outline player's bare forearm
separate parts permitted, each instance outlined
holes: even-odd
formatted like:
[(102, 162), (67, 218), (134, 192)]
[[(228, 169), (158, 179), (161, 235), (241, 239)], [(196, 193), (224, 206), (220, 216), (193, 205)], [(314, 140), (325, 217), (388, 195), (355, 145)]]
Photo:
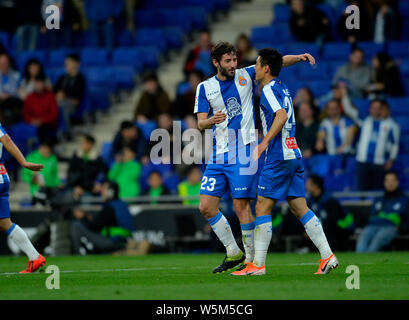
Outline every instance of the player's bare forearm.
[(214, 116), (213, 116), (209, 118), (207, 113), (199, 113), (197, 114), (198, 120), (198, 128), (201, 130), (209, 129), (213, 127), (215, 124), (219, 124), (225, 121), (227, 117), (227, 115), (220, 110), (216, 112), (215, 111)]
[(203, 130), (212, 128), (215, 123), (213, 117), (205, 119), (198, 119), (198, 126), (199, 130)]
[(14, 143), (7, 133), (0, 138), (0, 141), (8, 152), (15, 158), (20, 165), (22, 165), (26, 162), (25, 158), (19, 149)]
[(28, 162), (26, 160), (24, 156), (9, 136), (7, 133), (0, 138), (0, 141), (5, 148), (10, 154), (11, 156), (15, 158), (18, 163), (23, 167), (33, 171), (40, 171), (42, 170), (44, 166), (40, 164), (36, 164)]
[(267, 145), (271, 142), (276, 135), (281, 131), (285, 124), (288, 119), (287, 112), (283, 109), (280, 110), (276, 112), (274, 120), (270, 129), (268, 132), (265, 136), (262, 142), (263, 143)]
[(299, 62), (306, 61), (307, 61), (312, 65), (316, 64), (315, 63), (315, 58), (311, 55), (307, 53), (303, 54), (297, 55), (287, 55), (283, 56), (283, 67), (288, 67), (293, 65)]

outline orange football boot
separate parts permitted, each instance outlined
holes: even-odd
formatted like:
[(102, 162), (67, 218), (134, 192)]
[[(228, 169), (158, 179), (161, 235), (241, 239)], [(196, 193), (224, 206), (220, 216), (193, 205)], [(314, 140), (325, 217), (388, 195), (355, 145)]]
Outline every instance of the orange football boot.
[(21, 273), (30, 273), (34, 272), (46, 264), (46, 260), (40, 253), (40, 255), (37, 259), (32, 261), (28, 261), (28, 264), (26, 269), (20, 272)]

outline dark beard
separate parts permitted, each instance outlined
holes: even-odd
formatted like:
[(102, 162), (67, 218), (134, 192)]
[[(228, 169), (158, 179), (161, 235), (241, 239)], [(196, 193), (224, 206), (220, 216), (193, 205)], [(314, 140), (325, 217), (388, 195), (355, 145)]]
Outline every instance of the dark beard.
[(219, 69), (220, 73), (229, 80), (231, 80), (235, 77), (234, 76), (230, 76), (230, 75), (224, 67), (223, 69), (220, 65)]

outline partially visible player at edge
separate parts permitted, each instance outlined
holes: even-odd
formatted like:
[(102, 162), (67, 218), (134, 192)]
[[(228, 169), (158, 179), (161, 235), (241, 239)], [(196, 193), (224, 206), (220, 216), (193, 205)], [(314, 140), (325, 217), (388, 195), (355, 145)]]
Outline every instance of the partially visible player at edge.
[[(213, 230), (225, 247), (227, 253), (221, 265), (214, 269), (212, 273), (222, 273), (242, 263), (253, 261), (254, 253), (254, 231), (255, 225), (250, 206), (250, 200), (256, 198), (257, 184), (257, 174), (240, 175), (240, 169), (249, 167), (238, 162), (229, 165), (227, 157), (229, 149), (233, 144), (238, 146), (236, 151), (249, 154), (251, 144), (255, 147), (256, 139), (254, 117), (254, 101), (253, 97), (255, 74), (254, 66), (236, 70), (237, 66), (237, 53), (235, 47), (227, 42), (220, 42), (213, 49), (211, 55), (213, 64), (217, 69), (217, 75), (199, 84), (196, 93), (195, 112), (198, 119), (198, 126), (200, 130), (212, 128), (214, 134), (213, 143), (213, 163), (207, 164), (203, 177), (200, 194), (200, 212), (207, 219)], [(227, 189), (228, 185), (232, 193), (233, 207), (240, 221), (245, 254), (241, 251), (235, 240), (228, 222), (219, 209), (220, 199)], [(315, 59), (307, 53), (299, 55), (288, 55), (283, 58), (283, 66), (290, 66), (301, 61), (308, 61), (314, 65)], [(236, 141), (230, 141), (229, 130), (233, 130), (237, 133)], [(221, 159), (222, 165), (214, 159)]]
[(300, 150), (295, 139), (295, 129), (296, 125), (294, 111), (290, 94), (285, 84), (278, 78), (282, 65), (282, 56), (277, 50), (268, 48), (260, 50), (255, 68), (256, 74), (256, 80), (260, 81), (263, 87), (260, 103), (260, 113), (264, 134), (264, 138), (253, 152), (253, 160), (257, 159), (266, 151), (264, 165), (259, 178), (258, 195), (256, 207), (255, 248), (255, 259), (245, 267), (232, 273), (234, 275), (262, 275), (266, 273), (265, 263), (267, 251), (272, 237), (272, 218), (271, 213), (278, 199), (286, 199), (292, 212), (304, 226), (306, 232), (321, 254), (320, 264), (316, 274), (326, 274), (338, 266), (338, 261), (329, 246), (320, 221), (308, 207), (305, 200), (304, 177), (304, 169)]
[(19, 273), (29, 273), (34, 272), (46, 264), (46, 260), (42, 255), (38, 253), (30, 241), (27, 235), (17, 224), (13, 223), (10, 218), (9, 197), (9, 191), (10, 181), (5, 167), (2, 162), (3, 162), (3, 146), (17, 161), (23, 167), (33, 171), (41, 171), (44, 166), (40, 164), (31, 163), (26, 161), (23, 155), (0, 124), (0, 230), (6, 233), (7, 237), (15, 243), (19, 248), (22, 251), (26, 254), (29, 260), (28, 263), (27, 268)]

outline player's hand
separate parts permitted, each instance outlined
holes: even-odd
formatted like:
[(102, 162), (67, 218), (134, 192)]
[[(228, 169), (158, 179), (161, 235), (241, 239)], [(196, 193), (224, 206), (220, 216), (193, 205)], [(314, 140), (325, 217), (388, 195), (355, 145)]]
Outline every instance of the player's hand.
[(24, 162), (21, 166), (32, 171), (41, 171), (44, 167), (45, 166), (41, 164), (37, 164), (28, 162)]
[(253, 160), (257, 162), (263, 152), (267, 149), (268, 145), (268, 144), (263, 141), (257, 146), (256, 147), (253, 152)]
[(299, 57), (301, 60), (302, 61), (306, 61), (306, 62), (308, 61), (311, 65), (315, 65), (316, 61), (315, 63), (315, 58), (311, 55), (307, 53), (299, 55)]
[(217, 110), (219, 111), (215, 112), (214, 116), (213, 116), (215, 124), (219, 124), (225, 121), (227, 117), (227, 115), (220, 110)]

